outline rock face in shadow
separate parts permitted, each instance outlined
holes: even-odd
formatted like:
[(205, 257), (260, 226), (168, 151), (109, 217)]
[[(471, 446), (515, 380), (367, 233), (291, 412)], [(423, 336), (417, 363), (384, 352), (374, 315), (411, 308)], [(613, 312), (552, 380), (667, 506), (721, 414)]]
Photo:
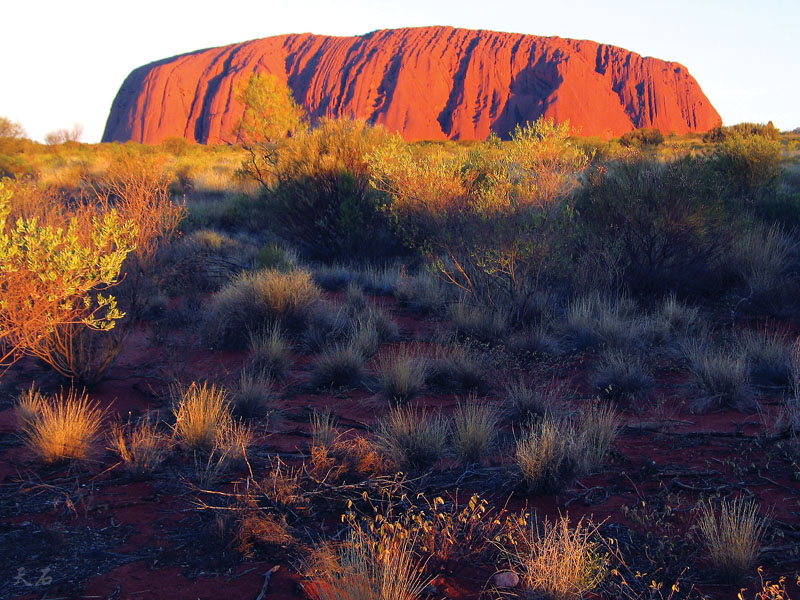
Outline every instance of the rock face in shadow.
[(235, 97), (254, 71), (271, 73), (288, 83), (296, 98), (313, 118), (346, 116), (359, 117), (402, 134), (407, 139), (484, 139), (493, 131), (506, 138), (516, 125), (543, 116), (569, 122), (580, 135), (614, 137), (636, 128), (655, 127), (666, 133), (705, 131), (721, 123), (720, 117), (686, 67), (591, 41), (443, 27), (426, 27), (378, 31), (355, 37), (337, 37), (306, 34), (283, 35), (199, 51), (151, 63), (134, 70), (124, 82), (113, 103), (102, 140), (158, 143), (174, 135), (203, 143), (235, 142), (234, 126), (244, 110)]

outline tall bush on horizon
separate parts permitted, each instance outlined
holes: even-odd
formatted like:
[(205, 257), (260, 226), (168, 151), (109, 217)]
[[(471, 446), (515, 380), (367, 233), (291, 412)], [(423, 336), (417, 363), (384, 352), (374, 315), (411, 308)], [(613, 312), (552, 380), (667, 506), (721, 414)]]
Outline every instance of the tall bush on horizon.
[(243, 115), (235, 126), (234, 132), (237, 142), (242, 144), (250, 155), (242, 167), (243, 173), (259, 182), (264, 188), (269, 188), (276, 155), (282, 141), (307, 129), (307, 116), (304, 109), (293, 98), (291, 89), (275, 75), (264, 73), (252, 73), (246, 86), (238, 92), (237, 99), (244, 107)]
[(754, 202), (763, 192), (774, 190), (780, 173), (781, 153), (780, 141), (767, 135), (741, 133), (735, 130), (716, 146), (713, 156), (712, 164), (720, 179), (729, 188), (729, 192), (735, 197), (743, 197)]
[(591, 157), (569, 139), (569, 124), (556, 125), (552, 120), (540, 120), (515, 129), (510, 142), (502, 143), (494, 137), (461, 153), (434, 151), (423, 156), (415, 155), (408, 146), (396, 141), (372, 155), (373, 185), (390, 194), (393, 200), (391, 211), (406, 243), (421, 250), (436, 264), (443, 277), (481, 303), (501, 311), (511, 311), (513, 319), (520, 317), (527, 302), (536, 291), (540, 281), (557, 263), (563, 234), (558, 231), (561, 218), (570, 214), (566, 201), (579, 184)]
[(266, 194), (268, 215), (273, 219), (278, 232), (297, 244), (302, 254), (313, 259), (327, 261), (358, 258), (379, 259), (396, 254), (400, 247), (389, 226), (386, 209), (390, 198), (370, 184), (369, 156), (396, 138), (381, 127), (373, 127), (361, 119), (321, 119), (315, 127), (286, 140), (276, 151), (271, 169), (271, 182)]
[(724, 250), (729, 237), (721, 236), (719, 227), (724, 223), (720, 193), (704, 159), (689, 157), (663, 162), (654, 158), (635, 154), (604, 166), (593, 173), (577, 201), (576, 209), (581, 216), (574, 253), (582, 261), (595, 261), (586, 269), (595, 273), (608, 273), (616, 287), (635, 293), (699, 292), (701, 287), (710, 289), (719, 275), (716, 262)]

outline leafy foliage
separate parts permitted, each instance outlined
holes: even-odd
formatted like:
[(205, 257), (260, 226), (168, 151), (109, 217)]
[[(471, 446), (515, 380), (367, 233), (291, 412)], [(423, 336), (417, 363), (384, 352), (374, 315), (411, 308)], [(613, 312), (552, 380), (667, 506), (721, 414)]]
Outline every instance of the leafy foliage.
[[(310, 258), (327, 261), (342, 259), (351, 260), (355, 257), (380, 258), (397, 252), (398, 245), (389, 228), (385, 210), (389, 198), (370, 185), (369, 156), (395, 138), (380, 127), (371, 127), (363, 121), (346, 119), (334, 120), (322, 119), (314, 129), (287, 140), (277, 150), (270, 170), (270, 182), (266, 195), (269, 211), (279, 232), (299, 245), (301, 252)], [(369, 232), (371, 243), (364, 243), (365, 232)]]
[(563, 200), (579, 185), (581, 175), (589, 163), (589, 156), (570, 141), (568, 124), (556, 125), (551, 121), (540, 120), (525, 127), (517, 127), (510, 142), (504, 146), (496, 137), (455, 154), (441, 150), (415, 155), (409, 147), (397, 141), (378, 150), (372, 157), (373, 184), (388, 192), (394, 201), (391, 209), (406, 243), (423, 251), (447, 280), (473, 296), (483, 304), (498, 309), (508, 309), (516, 319), (547, 269), (558, 255), (557, 217), (564, 214)]
[(137, 228), (134, 222), (123, 221), (118, 213), (112, 210), (99, 214), (90, 207), (78, 209), (68, 221), (49, 223), (34, 219), (19, 218), (14, 224), (8, 222), (11, 197), (0, 184), (0, 333), (0, 363), (6, 366), (24, 354), (38, 356), (66, 375), (71, 375), (58, 362), (58, 346), (69, 343), (75, 326), (108, 331), (124, 314), (118, 311), (115, 297), (101, 294), (104, 290), (118, 283), (120, 269), (126, 257), (135, 247)]

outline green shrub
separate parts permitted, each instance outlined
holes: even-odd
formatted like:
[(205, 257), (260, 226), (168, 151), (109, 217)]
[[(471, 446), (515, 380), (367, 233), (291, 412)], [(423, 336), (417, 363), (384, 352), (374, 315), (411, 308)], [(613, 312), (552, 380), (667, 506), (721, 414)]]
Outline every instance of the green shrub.
[[(368, 157), (376, 149), (387, 143), (391, 137), (384, 129), (369, 126), (365, 122), (347, 119), (332, 120), (322, 119), (315, 128), (289, 139), (278, 149), (273, 169), (274, 182), (267, 193), (268, 208), (279, 233), (296, 244), (302, 254), (312, 259), (326, 261), (355, 257), (380, 258), (396, 254), (399, 246), (390, 229), (384, 208), (388, 202), (388, 197), (371, 186), (369, 179)], [(365, 243), (364, 232), (369, 232), (369, 243)]]
[(638, 294), (663, 294), (668, 292), (710, 294), (720, 286), (717, 262), (730, 238), (723, 233), (724, 213), (715, 183), (701, 158), (684, 158), (664, 163), (639, 157), (620, 161), (594, 173), (579, 198), (576, 205), (580, 220), (575, 252), (585, 261), (590, 261), (587, 271), (595, 276), (609, 274), (613, 276), (612, 284)]
[(716, 147), (712, 163), (713, 167), (720, 178), (733, 194), (753, 199), (766, 190), (774, 190), (780, 172), (781, 152), (781, 145), (779, 141), (762, 135), (747, 135), (736, 132), (729, 135)]
[(269, 243), (260, 249), (256, 257), (256, 266), (259, 268), (264, 268), (287, 272), (291, 270), (294, 266), (296, 261), (294, 261), (290, 253), (274, 243)]
[(581, 176), (589, 163), (589, 157), (569, 139), (569, 127), (541, 119), (515, 130), (509, 143), (504, 145), (495, 138), (475, 145), (468, 150), (449, 151), (443, 148), (422, 153), (398, 142), (378, 150), (372, 157), (373, 177), (376, 186), (388, 192), (394, 200), (391, 209), (406, 244), (425, 253), (446, 281), (470, 295), (474, 304), (509, 313), (513, 322), (544, 279), (561, 264), (558, 259), (563, 257), (563, 221), (570, 218), (567, 200), (580, 183)]
[(620, 137), (620, 144), (625, 147), (629, 147), (640, 148), (649, 146), (651, 147), (661, 145), (664, 141), (664, 137), (661, 131), (657, 128), (642, 128), (627, 132)]
[(780, 132), (771, 121), (765, 125), (761, 124), (744, 122), (730, 126), (719, 126), (710, 130), (703, 135), (702, 140), (707, 143), (719, 143), (725, 141), (734, 135), (749, 136), (760, 136), (772, 140), (778, 140), (780, 137)]

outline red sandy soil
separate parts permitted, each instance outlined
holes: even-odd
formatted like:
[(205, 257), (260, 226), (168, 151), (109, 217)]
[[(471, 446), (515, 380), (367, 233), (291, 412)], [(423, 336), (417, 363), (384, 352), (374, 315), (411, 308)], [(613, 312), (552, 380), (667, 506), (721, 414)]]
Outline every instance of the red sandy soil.
[(362, 36), (340, 37), (305, 34), (281, 35), (172, 57), (137, 68), (127, 77), (114, 101), (102, 141), (133, 141), (155, 144), (176, 136), (204, 143), (237, 143), (235, 125), (244, 113), (237, 96), (254, 72), (270, 73), (289, 85), (295, 98), (313, 118), (357, 117), (383, 126), (409, 140), (486, 139), (492, 131), (506, 137), (517, 125), (543, 117), (569, 123), (582, 136), (616, 137), (635, 128), (658, 128), (665, 133), (704, 132), (720, 124), (722, 119), (684, 66), (593, 41), (444, 27), (425, 27), (377, 31)]
[[(98, 598), (139, 600), (256, 599), (262, 588), (265, 573), (275, 566), (265, 598), (275, 600), (305, 597), (296, 561), (286, 552), (245, 558), (214, 532), (214, 515), (197, 508), (197, 495), (177, 477), (165, 473), (146, 481), (135, 481), (126, 474), (113, 454), (100, 448), (90, 462), (71, 466), (43, 466), (16, 439), (16, 419), (9, 403), (0, 413), (0, 487), (2, 515), (0, 530), (10, 556), (1, 576), (7, 578), (0, 596), (23, 598)], [(764, 417), (727, 410), (702, 415), (691, 413), (685, 373), (666, 369), (660, 373), (653, 400), (642, 412), (625, 412), (625, 425), (607, 470), (583, 479), (559, 496), (534, 497), (509, 489), (486, 490), (479, 477), (465, 476), (457, 497), (466, 499), (474, 491), (507, 510), (534, 510), (551, 518), (567, 512), (575, 520), (583, 516), (627, 527), (636, 525), (622, 507), (657, 506), (663, 501), (686, 514), (700, 494), (753, 494), (762, 507), (769, 510), (783, 537), (770, 535), (761, 558), (769, 579), (793, 575), (800, 567), (797, 552), (800, 541), (800, 490), (794, 468), (776, 455), (774, 444), (764, 437), (765, 425), (779, 408), (777, 398), (762, 398)], [(169, 371), (182, 363), (181, 377), (233, 382), (246, 357), (239, 353), (149, 345), (149, 336), (143, 331), (130, 339), (109, 380), (90, 393), (107, 409), (109, 420), (156, 410), (169, 413), (164, 396)], [(297, 355), (282, 404), (290, 415), (277, 431), (261, 432), (254, 453), (279, 452), (295, 457), (309, 448), (308, 411), (329, 408), (337, 415), (341, 428), (361, 431), (376, 422), (382, 412), (364, 389), (318, 394), (297, 386), (309, 377), (310, 357)], [(495, 571), (491, 565), (455, 565), (434, 580), (437, 593), (429, 598), (461, 600), (478, 597)], [(593, 396), (586, 382), (586, 369), (593, 359), (589, 354), (569, 357), (546, 367), (575, 389), (579, 401)], [(377, 298), (399, 323), (409, 343), (428, 342), (437, 324), (417, 318), (389, 300)], [(29, 360), (5, 376), (6, 389), (28, 387), (33, 379), (48, 392), (64, 383)], [(697, 588), (714, 598), (736, 598), (739, 587), (705, 583)], [(452, 409), (459, 397), (440, 393), (417, 400), (420, 405)], [(710, 581), (707, 564), (697, 564), (699, 580)], [(743, 597), (753, 597), (753, 579)], [(678, 524), (672, 534), (680, 536), (685, 530)], [(335, 527), (336, 514), (324, 521)]]

